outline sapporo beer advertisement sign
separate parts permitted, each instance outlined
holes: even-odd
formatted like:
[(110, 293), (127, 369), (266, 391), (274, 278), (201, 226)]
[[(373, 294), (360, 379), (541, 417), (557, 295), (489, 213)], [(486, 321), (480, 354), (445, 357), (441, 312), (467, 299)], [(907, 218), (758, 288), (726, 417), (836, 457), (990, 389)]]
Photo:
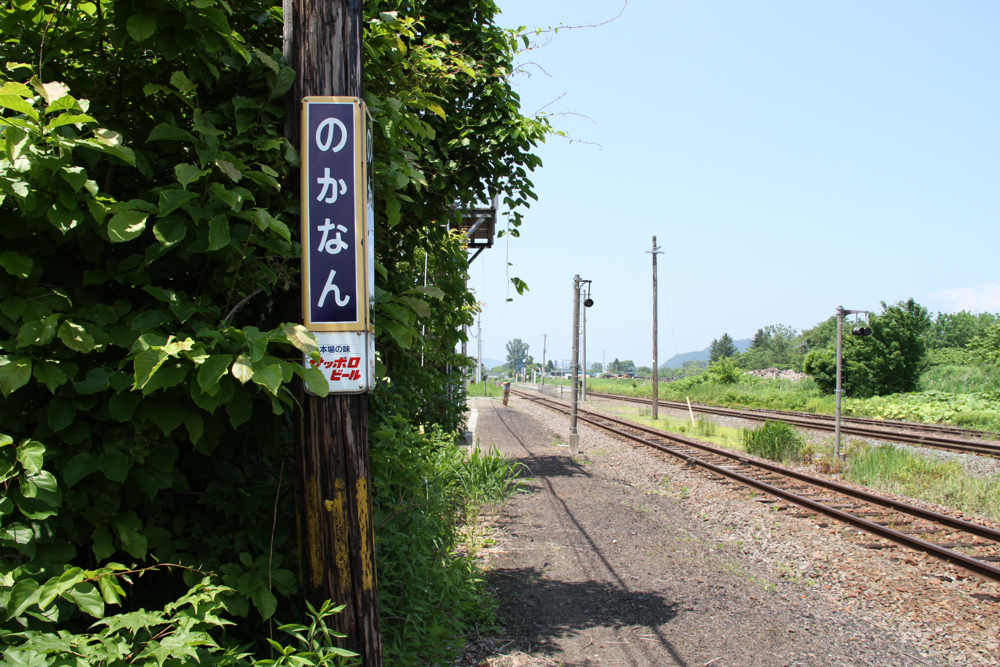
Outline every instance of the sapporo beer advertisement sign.
[(368, 141), (363, 104), (354, 97), (308, 97), (303, 99), (302, 122), (302, 225), (303, 265), (302, 284), (304, 325), (318, 337), (322, 360), (317, 364), (329, 377), (331, 393), (356, 393), (368, 390), (372, 379), (370, 300), (372, 263), (370, 258), (369, 207)]

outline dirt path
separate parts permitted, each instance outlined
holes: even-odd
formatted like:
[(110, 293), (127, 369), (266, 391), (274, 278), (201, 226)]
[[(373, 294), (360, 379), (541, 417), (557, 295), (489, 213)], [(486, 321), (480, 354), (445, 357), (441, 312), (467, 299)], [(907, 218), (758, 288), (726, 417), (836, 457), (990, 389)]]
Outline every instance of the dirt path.
[(501, 621), (508, 635), (499, 643), (509, 657), (488, 662), (494, 665), (695, 666), (874, 665), (880, 666), (940, 664), (865, 622), (839, 611), (827, 601), (781, 583), (770, 573), (746, 559), (699, 518), (685, 513), (677, 500), (635, 480), (628, 470), (640, 465), (633, 448), (580, 427), (586, 453), (572, 458), (559, 438), (515, 398), (507, 409), (497, 400), (479, 398), (476, 437), (483, 447), (492, 445), (524, 464), (528, 472), (524, 493), (512, 499), (501, 521), (502, 538), (491, 554), (491, 582), (501, 602)]

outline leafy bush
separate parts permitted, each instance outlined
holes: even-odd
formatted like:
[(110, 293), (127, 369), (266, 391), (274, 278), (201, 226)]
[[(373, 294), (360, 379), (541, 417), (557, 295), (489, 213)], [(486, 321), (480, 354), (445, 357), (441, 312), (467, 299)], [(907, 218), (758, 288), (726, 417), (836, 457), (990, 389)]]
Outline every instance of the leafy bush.
[(732, 357), (723, 357), (709, 365), (708, 374), (713, 380), (722, 384), (734, 384), (740, 381), (743, 375), (743, 371)]
[[(1000, 394), (993, 392), (985, 392), (958, 394), (933, 390), (924, 392), (902, 394), (859, 400), (849, 400), (844, 402), (844, 410), (846, 414), (871, 416), (877, 418), (932, 423), (952, 423), (959, 419), (969, 423), (973, 421), (993, 419), (1000, 421)], [(978, 415), (976, 420), (970, 419), (971, 415)]]
[(278, 630), (288, 634), (293, 641), (287, 645), (268, 638), (271, 648), (278, 653), (277, 659), (255, 660), (243, 649), (221, 647), (210, 633), (233, 624), (221, 617), (225, 607), (222, 597), (235, 593), (231, 588), (213, 585), (207, 576), (179, 599), (158, 611), (140, 610), (106, 617), (93, 624), (99, 629), (78, 634), (45, 632), (31, 629), (6, 635), (3, 666), (84, 664), (90, 667), (117, 667), (124, 664), (140, 667), (160, 667), (165, 663), (174, 667), (278, 667), (282, 666), (311, 667), (315, 666), (344, 667), (360, 664), (355, 653), (335, 646), (340, 635), (326, 626), (326, 619), (344, 609), (327, 603), (317, 610), (308, 605), (309, 626), (294, 624), (280, 626)]
[[(843, 360), (846, 377), (844, 388), (848, 396), (862, 398), (916, 390), (926, 351), (926, 341), (924, 335), (932, 324), (925, 307), (910, 299), (890, 306), (882, 303), (883, 312), (869, 317), (872, 336), (860, 338), (845, 333), (843, 343)], [(833, 394), (836, 386), (836, 349), (831, 346), (824, 350), (812, 350), (805, 358), (803, 368), (805, 373), (812, 376), (822, 391)]]
[(463, 540), (462, 525), (455, 516), (474, 520), (484, 508), (497, 507), (516, 490), (511, 480), (516, 471), (512, 462), (497, 453), (482, 454), (474, 449), (469, 457), (454, 441), (452, 436), (437, 429), (424, 436), (398, 416), (372, 434), (372, 459), (376, 545), (379, 561), (394, 565), (379, 569), (379, 592), (382, 615), (384, 650), (396, 666), (449, 663), (461, 634), (476, 624), (488, 624), (494, 620), (494, 603), (485, 589), (474, 555)]
[(742, 434), (742, 441), (746, 452), (775, 461), (782, 461), (797, 460), (805, 444), (802, 438), (794, 428), (783, 422), (766, 421), (763, 425), (753, 429), (743, 429)]

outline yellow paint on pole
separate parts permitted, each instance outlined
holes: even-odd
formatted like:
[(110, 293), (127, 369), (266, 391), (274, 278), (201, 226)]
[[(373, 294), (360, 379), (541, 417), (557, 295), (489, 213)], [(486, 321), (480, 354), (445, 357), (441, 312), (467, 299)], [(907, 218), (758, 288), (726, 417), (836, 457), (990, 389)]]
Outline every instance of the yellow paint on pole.
[(687, 403), (689, 409), (689, 413), (692, 425), (692, 428), (696, 426), (692, 408), (691, 403), (689, 397), (686, 397)]
[(306, 480), (305, 487), (306, 520), (309, 526), (308, 533), (309, 544), (306, 546), (310, 561), (310, 578), (312, 587), (318, 587), (323, 583), (324, 564), (323, 549), (321, 539), (318, 483), (316, 477), (311, 477)]
[(349, 537), (346, 506), (346, 486), (343, 480), (337, 479), (335, 483), (334, 496), (333, 500), (324, 500), (325, 509), (332, 514), (333, 530), (334, 554), (339, 577), (339, 589), (341, 594), (346, 595), (350, 589), (351, 579), (349, 551)]
[(362, 585), (362, 590), (372, 590), (375, 585), (375, 579), (371, 546), (369, 539), (371, 532), (371, 522), (369, 506), (367, 479), (361, 478), (356, 481), (356, 499), (358, 506), (359, 521), (361, 541)]

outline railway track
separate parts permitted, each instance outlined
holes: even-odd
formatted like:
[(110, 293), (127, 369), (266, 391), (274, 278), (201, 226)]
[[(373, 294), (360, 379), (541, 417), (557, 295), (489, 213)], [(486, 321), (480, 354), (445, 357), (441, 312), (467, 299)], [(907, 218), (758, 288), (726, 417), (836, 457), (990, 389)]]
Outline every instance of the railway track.
[[(956, 437), (955, 433), (971, 434), (969, 437), (992, 437), (996, 434), (977, 431), (969, 431), (936, 425), (890, 422), (892, 428), (886, 428), (883, 421), (881, 426), (871, 426), (879, 420), (849, 418), (841, 420), (841, 434), (988, 456), (1000, 457), (1000, 444), (976, 442)], [(695, 404), (690, 407), (696, 412), (759, 421), (782, 421), (801, 428), (834, 432), (834, 417), (827, 415), (813, 415), (805, 413), (757, 410), (743, 410)], [(589, 391), (588, 396), (646, 404), (650, 403), (651, 399), (632, 397)], [(688, 406), (684, 402), (660, 400), (658, 405), (668, 408), (686, 410)], [(908, 429), (912, 432), (899, 431), (894, 428)]]
[[(712, 479), (723, 484), (739, 483), (790, 505), (780, 507), (787, 510), (794, 505), (801, 509), (794, 516), (805, 518), (821, 515), (840, 521), (887, 541), (917, 550), (991, 580), (1000, 581), (1000, 530), (918, 507), (749, 457), (741, 452), (727, 450), (690, 438), (584, 410), (578, 410), (578, 418), (586, 423), (683, 460), (688, 464), (706, 470)], [(566, 414), (570, 409), (561, 402), (511, 389), (512, 394)], [(870, 548), (887, 548), (890, 544), (879, 542), (865, 545)]]

